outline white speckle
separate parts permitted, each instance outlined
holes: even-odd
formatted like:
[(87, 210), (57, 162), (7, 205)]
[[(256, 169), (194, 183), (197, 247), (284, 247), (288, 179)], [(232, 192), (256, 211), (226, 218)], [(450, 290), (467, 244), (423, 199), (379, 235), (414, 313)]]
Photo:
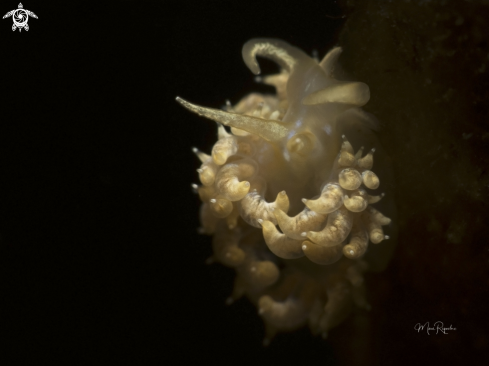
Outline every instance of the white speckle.
[(324, 131), (329, 135), (333, 134), (332, 133), (332, 129), (330, 124), (326, 124), (323, 128)]

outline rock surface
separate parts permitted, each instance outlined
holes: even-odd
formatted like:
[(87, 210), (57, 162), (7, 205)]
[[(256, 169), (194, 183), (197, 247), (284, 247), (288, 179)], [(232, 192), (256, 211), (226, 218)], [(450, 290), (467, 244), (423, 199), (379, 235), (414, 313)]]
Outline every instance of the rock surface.
[[(489, 203), (489, 53), (486, 21), (489, 16), (489, 2), (405, 1), (381, 1), (349, 0), (342, 3), (347, 19), (338, 43), (345, 49), (340, 62), (347, 73), (369, 85), (372, 97), (365, 109), (377, 116), (382, 123), (381, 141), (393, 159), (399, 220), (398, 248), (386, 273), (370, 276), (373, 309), (371, 323), (365, 318), (356, 321), (369, 340), (363, 339), (350, 346), (368, 349), (371, 364), (411, 364), (416, 361), (432, 362), (470, 360), (473, 365), (489, 348), (488, 323), (485, 308), (489, 292), (489, 244), (487, 227)], [(416, 324), (429, 322), (432, 328), (437, 320), (456, 329), (445, 334), (414, 330)], [(355, 364), (355, 356), (348, 353), (348, 364)]]

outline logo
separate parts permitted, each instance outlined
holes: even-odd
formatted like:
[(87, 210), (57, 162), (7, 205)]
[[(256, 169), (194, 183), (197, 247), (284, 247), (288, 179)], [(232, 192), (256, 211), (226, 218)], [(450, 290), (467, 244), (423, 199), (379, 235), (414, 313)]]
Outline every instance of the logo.
[(27, 23), (28, 21), (29, 16), (30, 16), (37, 19), (38, 17), (32, 12), (28, 10), (24, 9), (22, 3), (19, 3), (18, 8), (9, 12), (3, 16), (3, 19), (12, 16), (14, 25), (13, 23), (12, 30), (15, 31), (18, 27), (19, 33), (23, 27), (27, 32), (29, 29), (29, 27)]
[(430, 335), (430, 331), (436, 332), (437, 335), (440, 331), (440, 334), (448, 334), (448, 331), (455, 330), (457, 329), (451, 326), (447, 328), (443, 326), (445, 325), (440, 321), (436, 321), (438, 322), (435, 322), (433, 327), (430, 327), (429, 321), (424, 324), (419, 323), (415, 325), (414, 329), (418, 331), (418, 333), (426, 328), (428, 335)]

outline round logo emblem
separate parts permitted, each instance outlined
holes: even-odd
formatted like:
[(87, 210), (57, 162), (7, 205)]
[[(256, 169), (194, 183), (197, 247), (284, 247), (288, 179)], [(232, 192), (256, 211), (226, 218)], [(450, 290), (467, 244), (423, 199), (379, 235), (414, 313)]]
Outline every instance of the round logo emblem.
[(13, 21), (15, 25), (19, 28), (23, 27), (27, 24), (28, 20), (28, 15), (25, 9), (16, 9), (13, 14)]

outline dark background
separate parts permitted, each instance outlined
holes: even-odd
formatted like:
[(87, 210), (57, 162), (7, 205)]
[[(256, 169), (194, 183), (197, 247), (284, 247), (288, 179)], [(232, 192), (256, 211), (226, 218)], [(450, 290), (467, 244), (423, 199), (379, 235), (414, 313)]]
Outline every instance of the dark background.
[[(343, 15), (333, 3), (311, 3), (306, 10), (299, 4), (240, 4), (233, 2), (205, 1), (29, 2), (23, 2), (24, 8), (33, 11), (39, 19), (29, 18), (29, 31), (11, 31), (12, 18), (0, 22), (2, 57), (0, 156), (1, 162), (0, 223), (2, 272), (1, 311), (9, 326), (2, 329), (11, 351), (2, 356), (14, 364), (37, 363), (59, 357), (69, 364), (118, 364), (122, 359), (136, 364), (161, 363), (267, 363), (301, 358), (305, 353), (310, 363), (329, 356), (329, 345), (303, 331), (267, 349), (262, 349), (263, 327), (254, 307), (244, 300), (228, 308), (223, 303), (231, 291), (233, 272), (218, 265), (206, 266), (203, 261), (211, 254), (210, 238), (197, 235), (199, 198), (192, 193), (189, 185), (197, 181), (198, 162), (190, 150), (194, 145), (208, 152), (216, 137), (216, 124), (191, 114), (174, 101), (177, 95), (202, 105), (219, 108), (228, 97), (234, 104), (256, 86), (241, 58), (241, 45), (254, 36), (280, 37), (300, 46), (307, 52), (317, 49), (322, 56), (334, 43), (341, 20), (329, 18)], [(1, 15), (17, 7), (17, 2), (2, 2)], [(265, 72), (278, 70), (272, 63), (264, 63)], [(304, 338), (315, 346), (304, 350)]]
[[(223, 304), (232, 289), (233, 272), (221, 266), (203, 264), (211, 254), (210, 237), (197, 235), (199, 199), (190, 190), (190, 184), (196, 182), (198, 162), (190, 150), (195, 146), (208, 153), (216, 138), (216, 124), (191, 114), (174, 101), (177, 95), (197, 104), (218, 108), (229, 98), (233, 104), (252, 90), (273, 91), (257, 84), (241, 59), (241, 45), (252, 37), (279, 37), (311, 54), (315, 49), (321, 57), (338, 42), (339, 33), (352, 8), (338, 6), (335, 1), (286, 2), (162, 1), (73, 2), (31, 1), (22, 4), (40, 18), (29, 20), (30, 31), (11, 31), (12, 19), (0, 21), (1, 69), (0, 163), (1, 313), (7, 325), (0, 328), (9, 350), (1, 355), (5, 364), (38, 364), (62, 358), (67, 364), (187, 364), (341, 364), (341, 349), (310, 335), (307, 329), (291, 334), (278, 336), (267, 349), (262, 347), (263, 327), (254, 307), (244, 299), (229, 307)], [(384, 364), (402, 364), (445, 359), (442, 337), (434, 341), (425, 334), (413, 334), (414, 321), (434, 321), (438, 310), (423, 311), (430, 296), (418, 294), (416, 288), (386, 282), (398, 272), (391, 266), (384, 275), (371, 275), (366, 281), (381, 284), (371, 293), (389, 304), (373, 301), (383, 330), (372, 335), (379, 350), (385, 348)], [(468, 329), (487, 313), (478, 305), (471, 317), (445, 319)], [(455, 342), (457, 352), (470, 352), (474, 345), (472, 337)], [(277, 71), (276, 65), (261, 59), (260, 65), (264, 74)], [(2, 2), (2, 14), (17, 7), (17, 2)], [(377, 295), (388, 288), (390, 296)], [(475, 235), (482, 244), (487, 237)], [(487, 331), (481, 342), (487, 345)]]

